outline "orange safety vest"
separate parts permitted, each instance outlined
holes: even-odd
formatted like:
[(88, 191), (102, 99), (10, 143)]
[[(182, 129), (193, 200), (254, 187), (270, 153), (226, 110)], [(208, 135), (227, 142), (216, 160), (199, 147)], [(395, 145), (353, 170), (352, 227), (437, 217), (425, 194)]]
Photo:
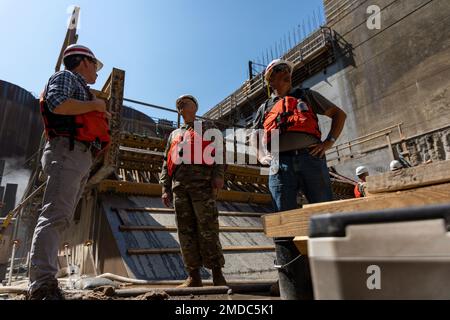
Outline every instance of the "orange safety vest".
[(354, 192), (355, 198), (360, 198), (366, 196), (363, 193), (362, 185), (359, 183), (355, 185)]
[[(191, 128), (173, 138), (167, 156), (167, 167), (169, 176), (173, 176), (174, 173), (177, 166), (183, 163), (185, 164), (189, 164), (214, 165), (214, 158), (212, 158), (204, 157), (206, 149), (212, 157), (215, 155), (215, 149), (211, 146), (212, 141), (203, 140), (201, 136)], [(201, 155), (195, 157), (195, 153), (201, 151)], [(187, 147), (182, 147), (183, 142), (187, 144)], [(189, 152), (186, 156), (184, 153), (185, 150)], [(195, 147), (197, 143), (199, 146)], [(201, 144), (201, 150), (199, 148)]]
[(318, 122), (317, 116), (312, 109), (305, 101), (291, 96), (288, 96), (277, 101), (273, 107), (267, 113), (266, 111), (263, 124), (264, 130), (268, 136), (268, 141), (270, 141), (270, 132), (275, 129), (279, 129), (281, 134), (285, 132), (300, 132), (310, 134), (316, 137), (320, 140), (321, 138), (321, 133)]
[(83, 114), (71, 116), (69, 115), (59, 115), (50, 111), (45, 100), (41, 99), (40, 102), (40, 108), (44, 123), (45, 132), (47, 139), (50, 139), (59, 136), (68, 137), (71, 141), (71, 149), (73, 149), (73, 141), (75, 140), (85, 142), (95, 142), (103, 147), (105, 147), (110, 141), (110, 132), (108, 120), (106, 117), (105, 113), (95, 111)]

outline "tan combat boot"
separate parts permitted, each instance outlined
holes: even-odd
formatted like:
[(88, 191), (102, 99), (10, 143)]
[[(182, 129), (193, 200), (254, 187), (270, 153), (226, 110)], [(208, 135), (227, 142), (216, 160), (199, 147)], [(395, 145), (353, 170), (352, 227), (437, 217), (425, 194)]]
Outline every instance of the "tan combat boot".
[(188, 278), (180, 285), (179, 284), (178, 288), (197, 287), (201, 287), (203, 286), (202, 281), (200, 274), (200, 270), (198, 269), (196, 269), (191, 271), (190, 270)]
[(218, 267), (220, 268), (213, 268), (212, 270), (213, 278), (213, 282), (214, 286), (227, 286), (227, 283), (224, 277), (222, 272), (222, 268)]

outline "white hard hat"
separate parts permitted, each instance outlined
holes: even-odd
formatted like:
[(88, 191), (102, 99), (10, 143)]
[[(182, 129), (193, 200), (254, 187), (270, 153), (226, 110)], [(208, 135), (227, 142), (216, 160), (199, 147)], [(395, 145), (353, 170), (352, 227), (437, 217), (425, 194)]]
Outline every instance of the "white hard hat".
[(390, 169), (391, 171), (395, 171), (403, 168), (403, 166), (398, 160), (394, 160), (392, 161), (391, 161), (390, 165)]
[(63, 60), (67, 57), (73, 55), (83, 55), (91, 58), (95, 60), (97, 65), (97, 71), (101, 70), (103, 66), (103, 63), (99, 60), (98, 60), (90, 49), (82, 45), (74, 44), (72, 44), (67, 47), (64, 52), (63, 56)]
[(188, 99), (192, 100), (196, 105), (198, 109), (199, 105), (197, 99), (192, 95), (188, 94), (184, 94), (179, 97), (178, 98), (176, 101), (176, 106), (178, 110), (178, 106), (182, 99)]
[(369, 173), (368, 168), (364, 166), (360, 166), (356, 168), (356, 175), (359, 176), (365, 173)]
[(264, 77), (267, 85), (269, 80), (269, 79), (273, 70), (273, 68), (279, 65), (285, 64), (286, 65), (290, 68), (291, 74), (291, 76), (294, 68), (294, 64), (292, 62), (285, 60), (279, 59), (275, 59), (266, 67), (264, 75)]

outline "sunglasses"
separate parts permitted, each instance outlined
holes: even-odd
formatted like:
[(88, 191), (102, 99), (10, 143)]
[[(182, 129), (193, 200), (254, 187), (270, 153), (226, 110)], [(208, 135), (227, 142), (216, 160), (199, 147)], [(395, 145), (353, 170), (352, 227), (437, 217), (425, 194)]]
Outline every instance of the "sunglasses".
[(290, 67), (286, 64), (281, 64), (276, 66), (272, 69), (272, 73), (271, 74), (277, 73), (279, 72), (290, 71)]
[(86, 57), (88, 60), (89, 61), (95, 64), (96, 68), (97, 66), (97, 60), (93, 58), (90, 57)]

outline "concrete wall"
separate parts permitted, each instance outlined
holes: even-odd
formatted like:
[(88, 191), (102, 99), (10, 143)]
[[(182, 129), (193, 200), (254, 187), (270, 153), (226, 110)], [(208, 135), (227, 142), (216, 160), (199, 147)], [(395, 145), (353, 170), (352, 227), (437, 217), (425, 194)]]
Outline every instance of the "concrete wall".
[(20, 87), (10, 83), (0, 80), (0, 158), (23, 158), (27, 159), (36, 152), (39, 146), (43, 126), (40, 114), (38, 101), (31, 93)]
[[(342, 135), (338, 142), (344, 142), (402, 122), (406, 137), (418, 137), (408, 142), (408, 148), (414, 155), (413, 162), (420, 162), (423, 158), (448, 159), (449, 137), (445, 130), (450, 124), (450, 13), (450, 1), (444, 0), (372, 0), (363, 1), (332, 22), (331, 27), (352, 46), (354, 65), (347, 65), (343, 56), (324, 73), (318, 74), (304, 82), (304, 86), (308, 86), (320, 92), (345, 110), (348, 115), (346, 126)], [(368, 30), (366, 23), (368, 16), (366, 10), (369, 5), (378, 5), (381, 9), (381, 30)], [(363, 160), (376, 171), (387, 168), (386, 150), (378, 150)], [(354, 168), (360, 163), (361, 159), (354, 159), (336, 166), (344, 172), (353, 173)], [(385, 144), (385, 140), (377, 140), (354, 148), (360, 150)], [(329, 120), (322, 121), (323, 131), (328, 132)], [(393, 135), (391, 139), (396, 140), (398, 136)]]

